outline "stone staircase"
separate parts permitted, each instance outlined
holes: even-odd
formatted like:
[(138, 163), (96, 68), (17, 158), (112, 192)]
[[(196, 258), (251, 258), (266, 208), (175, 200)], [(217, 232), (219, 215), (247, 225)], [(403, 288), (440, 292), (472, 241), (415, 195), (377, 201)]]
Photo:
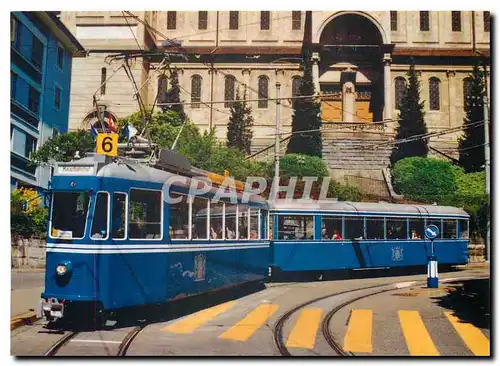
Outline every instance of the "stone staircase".
[(381, 170), (387, 167), (390, 161), (391, 147), (375, 147), (374, 145), (382, 143), (380, 140), (365, 140), (343, 139), (341, 140), (328, 140), (323, 142), (323, 157), (330, 169), (336, 169), (362, 171), (367, 170)]

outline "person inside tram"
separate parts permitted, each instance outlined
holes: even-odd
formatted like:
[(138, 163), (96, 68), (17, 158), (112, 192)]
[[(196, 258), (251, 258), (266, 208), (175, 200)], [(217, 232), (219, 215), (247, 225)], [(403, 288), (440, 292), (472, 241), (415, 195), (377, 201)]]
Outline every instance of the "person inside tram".
[(412, 240), (416, 240), (421, 239), (421, 236), (417, 233), (415, 229), (412, 229), (411, 234), (411, 238)]
[(228, 227), (226, 227), (226, 238), (229, 239), (235, 239), (236, 236), (235, 231), (232, 230)]
[(333, 240), (342, 240), (342, 237), (338, 229), (334, 229), (334, 233), (332, 239)]
[(387, 238), (389, 239), (393, 239), (394, 237), (394, 233), (392, 228), (389, 228), (387, 234)]
[(329, 238), (329, 236), (328, 236), (326, 227), (323, 227), (321, 232), (321, 236), (323, 240), (328, 240)]
[(210, 229), (210, 238), (213, 239), (217, 239), (217, 234), (216, 230), (212, 227)]

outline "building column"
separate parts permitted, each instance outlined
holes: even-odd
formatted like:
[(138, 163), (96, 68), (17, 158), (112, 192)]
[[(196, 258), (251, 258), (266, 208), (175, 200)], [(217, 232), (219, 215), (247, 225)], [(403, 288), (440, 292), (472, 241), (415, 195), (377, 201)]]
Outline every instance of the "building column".
[[(246, 93), (246, 99), (251, 99), (250, 77), (251, 70), (248, 68), (244, 68), (246, 69), (242, 69), (243, 81), (245, 85)], [(242, 93), (244, 91), (243, 89)]]
[(317, 52), (313, 52), (312, 55), (311, 59), (313, 63), (312, 68), (312, 73), (313, 81), (315, 89), (315, 93), (316, 95), (320, 93), (319, 72), (319, 64), (320, 60), (319, 53)]
[(455, 71), (453, 70), (447, 70), (446, 72), (448, 84), (448, 108), (449, 122), (448, 127), (452, 127), (455, 123), (455, 101), (456, 91), (454, 79), (455, 75)]
[(392, 112), (393, 108), (391, 95), (392, 97), (391, 88), (392, 83), (391, 74), (391, 61), (392, 61), (390, 53), (386, 53), (383, 58), (384, 68), (384, 120), (392, 120)]

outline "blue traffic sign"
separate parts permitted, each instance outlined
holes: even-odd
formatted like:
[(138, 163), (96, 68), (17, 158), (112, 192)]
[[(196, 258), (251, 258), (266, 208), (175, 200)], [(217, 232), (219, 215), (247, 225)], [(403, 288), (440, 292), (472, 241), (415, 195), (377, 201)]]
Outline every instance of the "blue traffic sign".
[(428, 239), (432, 240), (436, 238), (439, 234), (439, 228), (435, 225), (428, 225), (425, 229), (425, 235)]

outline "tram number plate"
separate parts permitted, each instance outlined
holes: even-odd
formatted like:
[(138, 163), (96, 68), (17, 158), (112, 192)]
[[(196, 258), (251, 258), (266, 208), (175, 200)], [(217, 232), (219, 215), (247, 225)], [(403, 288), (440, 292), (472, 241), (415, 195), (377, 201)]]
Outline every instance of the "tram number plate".
[(102, 154), (110, 156), (118, 156), (118, 134), (114, 133), (101, 133), (97, 135), (97, 143), (96, 150), (98, 154)]

